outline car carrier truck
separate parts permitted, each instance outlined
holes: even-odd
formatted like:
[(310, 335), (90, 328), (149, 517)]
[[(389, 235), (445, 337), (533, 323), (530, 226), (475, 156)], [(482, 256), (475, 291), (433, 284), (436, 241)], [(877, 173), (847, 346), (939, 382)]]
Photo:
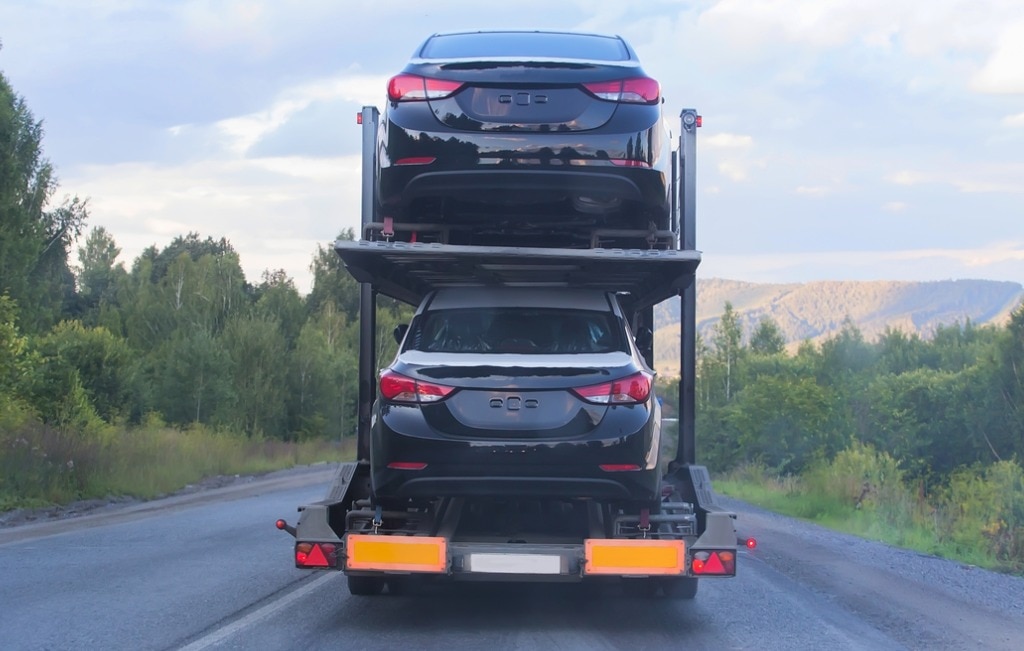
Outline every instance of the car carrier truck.
[[(695, 244), (695, 138), (702, 119), (694, 109), (682, 110), (679, 140), (672, 161), (671, 230), (646, 233), (594, 230), (591, 249), (447, 244), (442, 227), (427, 242), (400, 236), (405, 228), (425, 229), (424, 223), (408, 226), (376, 214), (374, 166), (380, 115), (375, 107), (365, 107), (358, 116), (363, 138), (363, 187), (361, 240), (335, 242), (335, 249), (361, 286), (357, 461), (341, 464), (323, 500), (300, 507), (296, 525), (278, 519), (276, 526), (294, 536), (294, 561), (297, 568), (345, 572), (351, 594), (399, 593), (411, 580), (574, 581), (619, 581), (629, 590), (693, 599), (700, 579), (736, 576), (738, 552), (757, 543), (737, 540), (734, 514), (718, 505), (706, 468), (696, 464), (695, 426), (695, 272), (701, 258)], [(636, 336), (636, 346), (653, 368), (653, 308), (665, 299), (681, 300), (678, 440), (674, 457), (663, 464), (660, 500), (653, 506), (610, 506), (583, 493), (572, 506), (536, 504), (510, 512), (507, 504), (446, 495), (404, 503), (376, 499), (371, 474), (371, 428), (377, 395), (376, 302), (379, 294), (415, 305), (437, 288), (477, 286), (597, 288), (617, 295)], [(601, 248), (603, 237), (619, 242), (634, 235), (646, 248)]]

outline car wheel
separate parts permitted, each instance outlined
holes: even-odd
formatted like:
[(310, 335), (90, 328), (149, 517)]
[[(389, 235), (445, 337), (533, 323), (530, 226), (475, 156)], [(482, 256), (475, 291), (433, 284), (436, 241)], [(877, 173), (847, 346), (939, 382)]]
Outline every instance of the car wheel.
[(355, 596), (373, 596), (378, 595), (384, 590), (385, 582), (383, 578), (370, 576), (355, 576), (349, 575), (347, 577), (349, 593)]

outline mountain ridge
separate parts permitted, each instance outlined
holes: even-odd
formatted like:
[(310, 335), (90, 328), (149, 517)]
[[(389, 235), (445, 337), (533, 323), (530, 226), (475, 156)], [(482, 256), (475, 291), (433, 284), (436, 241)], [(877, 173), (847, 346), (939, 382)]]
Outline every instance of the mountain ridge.
[[(763, 317), (770, 317), (778, 324), (791, 349), (806, 340), (819, 342), (835, 334), (848, 318), (859, 328), (866, 340), (873, 341), (889, 327), (929, 338), (939, 326), (969, 321), (977, 325), (1005, 323), (1014, 308), (1024, 300), (1024, 285), (1015, 282), (967, 279), (935, 281), (814, 281), (803, 283), (758, 283), (717, 278), (697, 278), (697, 330), (707, 342), (728, 301), (732, 304), (747, 338)], [(679, 302), (669, 300), (655, 308), (655, 350), (656, 366), (662, 375), (677, 375), (679, 366), (678, 354)]]

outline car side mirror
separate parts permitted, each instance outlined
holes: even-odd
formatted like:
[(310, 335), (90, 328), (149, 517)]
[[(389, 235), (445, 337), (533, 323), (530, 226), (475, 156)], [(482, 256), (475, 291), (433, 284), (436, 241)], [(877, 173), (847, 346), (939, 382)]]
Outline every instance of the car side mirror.
[(642, 350), (647, 350), (653, 343), (653, 333), (651, 329), (646, 327), (641, 327), (636, 332), (634, 336), (634, 340), (638, 348)]
[(409, 324), (400, 324), (395, 327), (393, 331), (393, 335), (397, 343), (401, 344), (409, 328)]

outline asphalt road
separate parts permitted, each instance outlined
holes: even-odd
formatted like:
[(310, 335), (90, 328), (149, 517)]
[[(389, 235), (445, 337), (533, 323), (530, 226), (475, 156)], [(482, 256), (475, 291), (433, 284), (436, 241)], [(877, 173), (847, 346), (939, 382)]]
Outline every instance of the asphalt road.
[(291, 567), (291, 538), (272, 527), (276, 517), (294, 518), (296, 505), (322, 498), (328, 478), (323, 472), (207, 492), (76, 519), (0, 530), (0, 649), (443, 649), (447, 650), (562, 649), (1024, 649), (1024, 579), (996, 574), (854, 538), (740, 505), (741, 534), (758, 536), (760, 548), (741, 557), (738, 578), (702, 581), (697, 599), (691, 602), (626, 596), (612, 586), (521, 584), (426, 585), (402, 596), (350, 597), (341, 574), (302, 572)]

